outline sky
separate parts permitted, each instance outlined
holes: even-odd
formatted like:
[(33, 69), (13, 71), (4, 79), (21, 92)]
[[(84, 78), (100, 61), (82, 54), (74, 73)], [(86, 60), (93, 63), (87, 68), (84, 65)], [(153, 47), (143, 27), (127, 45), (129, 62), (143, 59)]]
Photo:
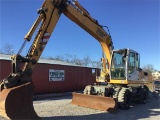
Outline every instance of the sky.
[[(77, 0), (90, 14), (94, 19), (98, 20), (99, 24), (104, 26), (108, 26), (110, 31), (115, 49), (128, 48), (132, 49), (136, 51), (140, 54), (141, 58), (141, 66), (149, 64), (153, 65), (155, 69), (160, 70), (160, 0)], [(62, 14), (42, 55), (44, 57), (53, 57), (58, 55), (62, 55), (62, 56), (66, 54), (75, 55), (80, 58), (87, 56), (89, 56), (92, 60), (99, 61), (102, 56), (102, 50), (100, 44), (90, 35)], [(0, 0), (0, 48), (3, 48), (4, 45), (8, 43), (13, 45), (15, 54), (17, 53), (21, 46), (24, 41), (24, 37), (27, 33), (34, 22), (38, 16), (37, 11), (41, 6), (44, 0)], [(31, 40), (23, 50), (22, 54), (26, 54), (32, 42)]]

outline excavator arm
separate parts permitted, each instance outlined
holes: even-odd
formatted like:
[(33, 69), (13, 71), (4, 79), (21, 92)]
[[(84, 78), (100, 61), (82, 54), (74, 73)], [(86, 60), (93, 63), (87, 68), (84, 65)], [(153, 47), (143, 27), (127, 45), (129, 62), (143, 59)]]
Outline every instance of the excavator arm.
[[(10, 58), (12, 58), (12, 72), (7, 78), (2, 81), (1, 86), (1, 90), (4, 88), (10, 88), (26, 82), (31, 82), (32, 80), (31, 78), (32, 72), (42, 53), (55, 27), (62, 12), (66, 5), (66, 1), (64, 0), (59, 0), (55, 1), (49, 0), (45, 0), (42, 6), (38, 11), (39, 16), (38, 17), (25, 37), (24, 37), (26, 41), (25, 40), (21, 48), (17, 55), (14, 55)], [(30, 41), (34, 33), (37, 29), (38, 29), (38, 31), (30, 48), (26, 56), (24, 57), (21, 56), (20, 53), (22, 50), (27, 41)], [(20, 63), (24, 63), (23, 67), (21, 69), (20, 67)], [(38, 26), (40, 26), (39, 29), (38, 28)]]
[[(22, 83), (32, 81), (31, 78), (32, 72), (42, 53), (58, 21), (62, 13), (67, 17), (78, 25), (82, 28), (97, 40), (100, 44), (105, 55), (106, 59), (102, 58), (102, 66), (101, 78), (103, 77), (103, 82), (107, 81), (105, 77), (108, 75), (108, 81), (109, 79), (109, 69), (111, 54), (113, 47), (113, 45), (111, 37), (103, 28), (98, 22), (98, 21), (91, 17), (89, 13), (76, 1), (72, 2), (65, 0), (45, 0), (42, 6), (38, 11), (39, 15), (35, 22), (25, 37), (25, 41), (17, 55), (12, 56), (12, 72), (7, 78), (2, 81), (1, 86), (1, 90), (4, 88), (10, 88), (14, 86), (18, 85)], [(32, 44), (25, 58), (19, 55), (22, 50), (27, 41), (30, 41), (34, 33), (37, 29), (39, 25), (41, 25), (40, 26)], [(25, 63), (22, 69), (20, 69), (20, 64), (21, 62)]]
[[(112, 49), (113, 45), (111, 37), (103, 28), (98, 22), (98, 21), (91, 17), (89, 13), (76, 1), (72, 2), (67, 0), (45, 0), (41, 7), (38, 11), (39, 16), (38, 17), (25, 37), (24, 36), (25, 40), (17, 55), (14, 55), (11, 57), (12, 61), (12, 72), (10, 75), (0, 82), (0, 113), (4, 116), (13, 119), (37, 119), (38, 117), (35, 112), (33, 106), (33, 102), (31, 98), (33, 93), (33, 89), (34, 87), (32, 81), (32, 72), (42, 53), (60, 17), (62, 13), (67, 17), (78, 25), (96, 39), (100, 44), (104, 53), (106, 58), (102, 58), (102, 69), (101, 74), (97, 81), (101, 81), (105, 82), (105, 81), (109, 80), (109, 68)], [(28, 52), (26, 56), (22, 57), (20, 54), (27, 41), (29, 42), (37, 29), (39, 29)], [(20, 63), (24, 63), (23, 67), (21, 67)]]

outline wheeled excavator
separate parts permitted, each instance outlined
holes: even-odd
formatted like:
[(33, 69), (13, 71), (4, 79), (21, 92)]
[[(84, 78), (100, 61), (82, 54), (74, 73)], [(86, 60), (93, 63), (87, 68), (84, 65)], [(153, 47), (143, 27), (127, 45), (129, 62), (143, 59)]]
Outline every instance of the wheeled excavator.
[[(96, 84), (92, 85), (87, 85), (82, 93), (73, 93), (72, 103), (78, 105), (92, 108), (102, 110), (111, 111), (118, 108), (116, 107), (118, 106), (123, 109), (129, 109), (132, 102), (143, 102), (147, 99), (148, 89), (144, 84), (148, 82), (148, 74), (144, 72), (140, 68), (140, 55), (135, 51), (127, 48), (123, 49), (113, 50), (113, 44), (111, 36), (109, 32), (104, 30), (103, 26), (98, 23), (98, 21), (91, 17), (88, 11), (81, 6), (77, 1), (61, 0), (45, 0), (41, 7), (38, 11), (39, 16), (38, 17), (25, 37), (24, 36), (25, 40), (17, 55), (11, 55), (12, 63), (12, 73), (7, 77), (0, 82), (0, 115), (12, 119), (40, 119), (34, 110), (32, 96), (33, 96), (34, 86), (32, 82), (32, 73), (36, 64), (38, 61), (62, 13), (63, 14), (72, 21), (74, 22), (83, 29), (96, 39), (100, 44), (102, 48), (104, 55), (101, 59), (102, 63), (102, 67), (100, 75), (96, 77)], [(28, 52), (25, 57), (21, 56), (20, 54), (24, 47), (26, 43), (30, 41), (33, 35), (38, 28), (38, 31)]]

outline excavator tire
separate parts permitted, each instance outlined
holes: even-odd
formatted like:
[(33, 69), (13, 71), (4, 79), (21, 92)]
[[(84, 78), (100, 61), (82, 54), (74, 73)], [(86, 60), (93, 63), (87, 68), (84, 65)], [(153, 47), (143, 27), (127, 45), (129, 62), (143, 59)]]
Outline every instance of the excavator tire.
[(73, 92), (72, 95), (72, 102), (70, 103), (77, 105), (90, 108), (96, 109), (104, 111), (112, 112), (113, 113), (117, 111), (117, 103), (115, 99), (110, 97), (106, 97), (100, 96), (92, 95), (77, 93)]
[(36, 113), (33, 106), (33, 99), (32, 101), (34, 87), (32, 83), (30, 82), (11, 88), (7, 89), (3, 89), (0, 93), (0, 115), (6, 118), (11, 119), (18, 119), (23, 120), (23, 119), (27, 120), (32, 119), (40, 119)]
[(124, 110), (126, 110), (130, 108), (131, 102), (131, 93), (129, 89), (127, 88), (122, 88), (119, 93), (118, 98), (118, 102), (119, 108), (120, 108)]

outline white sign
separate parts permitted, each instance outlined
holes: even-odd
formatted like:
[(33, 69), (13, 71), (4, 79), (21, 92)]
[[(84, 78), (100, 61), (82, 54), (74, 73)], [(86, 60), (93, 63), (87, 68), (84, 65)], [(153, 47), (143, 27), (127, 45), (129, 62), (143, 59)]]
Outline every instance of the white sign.
[(56, 70), (50, 69), (49, 72), (49, 81), (64, 81), (65, 75), (65, 74), (64, 70)]

